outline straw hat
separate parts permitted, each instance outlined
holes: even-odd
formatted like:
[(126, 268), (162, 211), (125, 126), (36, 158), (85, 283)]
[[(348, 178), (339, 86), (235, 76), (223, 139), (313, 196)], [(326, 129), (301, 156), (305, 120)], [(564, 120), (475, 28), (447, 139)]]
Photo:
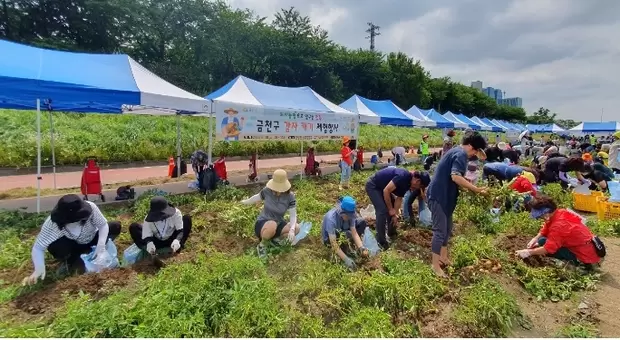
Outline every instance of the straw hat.
[(284, 169), (279, 169), (275, 171), (272, 176), (272, 179), (267, 182), (266, 187), (276, 192), (282, 193), (286, 192), (291, 189), (291, 184), (288, 179), (287, 173)]
[(502, 150), (506, 150), (506, 143), (504, 142), (499, 142), (497, 145), (498, 148)]
[(350, 142), (350, 138), (348, 136), (344, 136), (346, 137), (343, 137), (342, 143), (345, 144)]

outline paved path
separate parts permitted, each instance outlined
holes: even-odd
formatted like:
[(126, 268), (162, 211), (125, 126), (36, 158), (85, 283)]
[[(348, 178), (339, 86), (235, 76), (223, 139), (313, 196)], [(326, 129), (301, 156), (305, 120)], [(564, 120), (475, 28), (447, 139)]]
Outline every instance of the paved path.
[[(101, 171), (101, 178), (104, 185), (128, 182), (132, 182), (154, 178), (166, 177), (168, 172), (168, 165), (137, 168), (111, 169)], [(20, 188), (36, 187), (36, 174), (32, 175), (28, 175), (8, 176), (0, 177), (0, 192)], [(283, 167), (287, 167), (299, 165), (300, 171), (305, 160), (305, 155), (303, 158), (299, 157), (295, 157), (268, 159), (263, 160), (259, 159), (257, 163), (259, 175), (261, 169)], [(56, 174), (56, 189), (74, 188), (79, 187), (82, 174), (81, 172), (65, 172)], [(242, 161), (232, 161), (226, 163), (228, 172), (249, 172), (248, 166), (250, 161), (244, 160)], [(54, 174), (42, 174), (41, 189), (54, 189)], [(320, 162), (335, 162), (340, 159), (340, 155), (324, 155), (322, 156), (317, 156), (316, 160)], [(364, 155), (366, 163), (374, 153), (374, 152), (369, 152)], [(188, 172), (191, 172), (191, 166), (188, 165)]]
[[(181, 194), (194, 192), (193, 189), (188, 188), (189, 181), (184, 182), (177, 182), (146, 186), (134, 187), (137, 198), (143, 193), (151, 189), (157, 189), (162, 190), (171, 194)], [(37, 202), (37, 197), (26, 198), (0, 201), (0, 210), (20, 210), (33, 213), (36, 212)], [(59, 199), (62, 195), (49, 196), (41, 197), (41, 204), (40, 211), (43, 212), (51, 211), (54, 207)], [(88, 197), (98, 205), (104, 205), (119, 204), (113, 199), (116, 195), (116, 190), (108, 190), (103, 192), (106, 198), (106, 202), (101, 202), (95, 194)], [(246, 175), (238, 175), (229, 177), (230, 185), (239, 186), (246, 185)], [(331, 165), (321, 168), (324, 175), (335, 173), (339, 171), (339, 166)], [(259, 183), (266, 183), (268, 176), (261, 176)], [(289, 171), (289, 178), (293, 178), (300, 175)], [(386, 164), (379, 164), (380, 168)]]

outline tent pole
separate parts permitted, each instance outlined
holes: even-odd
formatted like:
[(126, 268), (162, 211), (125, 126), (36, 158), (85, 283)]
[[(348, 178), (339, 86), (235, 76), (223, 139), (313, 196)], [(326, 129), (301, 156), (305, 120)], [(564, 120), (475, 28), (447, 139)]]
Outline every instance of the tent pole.
[(304, 169), (303, 152), (303, 148), (304, 142), (302, 138), (300, 145), (301, 145), (300, 152), (300, 156), (301, 168), (300, 179), (303, 179)]
[(211, 106), (211, 111), (208, 117), (208, 125), (209, 123), (208, 130), (208, 163), (212, 165), (213, 139), (213, 127), (215, 116), (214, 112), (215, 102), (213, 102)]
[(53, 120), (53, 116), (52, 111), (49, 111), (50, 123), (50, 139), (52, 156), (53, 176), (54, 189), (57, 189), (56, 172), (56, 167), (55, 150), (54, 129)]
[(36, 99), (37, 115), (37, 213), (40, 213), (41, 197), (41, 179), (42, 181), (41, 172), (41, 122), (40, 103), (40, 99)]
[(176, 122), (177, 132), (176, 130), (177, 136), (176, 135), (177, 140), (177, 144), (176, 146), (177, 152), (177, 178), (181, 178), (181, 157), (182, 159), (181, 152), (181, 125), (180, 116), (181, 116), (180, 112), (177, 112)]

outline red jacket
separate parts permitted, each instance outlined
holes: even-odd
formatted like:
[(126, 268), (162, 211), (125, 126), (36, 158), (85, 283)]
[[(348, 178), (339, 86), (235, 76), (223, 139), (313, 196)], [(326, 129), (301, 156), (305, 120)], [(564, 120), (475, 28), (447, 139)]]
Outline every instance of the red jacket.
[(352, 150), (347, 146), (343, 146), (341, 150), (341, 156), (343, 161), (350, 166), (353, 164), (351, 154), (352, 154)]
[(547, 238), (544, 248), (550, 254), (554, 254), (562, 247), (566, 248), (574, 254), (581, 263), (588, 264), (593, 264), (597, 263), (601, 260), (596, 253), (592, 240), (593, 235), (589, 229), (583, 224), (580, 217), (573, 213), (565, 209), (559, 209), (554, 212), (549, 221), (544, 224), (540, 232), (541, 235)]

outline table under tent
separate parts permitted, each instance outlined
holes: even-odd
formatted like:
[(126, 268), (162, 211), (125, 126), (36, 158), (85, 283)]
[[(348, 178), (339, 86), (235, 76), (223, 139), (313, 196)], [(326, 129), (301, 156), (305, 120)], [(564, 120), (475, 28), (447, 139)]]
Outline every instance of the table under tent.
[[(302, 169), (304, 160), (303, 142), (317, 140), (340, 140), (344, 137), (355, 138), (358, 134), (360, 118), (358, 114), (348, 111), (329, 101), (308, 87), (284, 87), (271, 85), (259, 82), (243, 76), (239, 76), (205, 98), (212, 101), (212, 110), (215, 114), (216, 137), (217, 141), (236, 142), (266, 140), (300, 140)], [(213, 150), (211, 141), (208, 148), (209, 162), (211, 164)]]
[(588, 135), (605, 136), (610, 135), (620, 130), (620, 122), (584, 122), (566, 131), (568, 133), (572, 135), (581, 136)]
[[(122, 114), (125, 105), (139, 105), (173, 110), (178, 115), (182, 112), (200, 113), (210, 111), (208, 101), (175, 86), (158, 77), (127, 55), (121, 54), (99, 54), (77, 53), (45, 49), (0, 40), (0, 86), (3, 90), (0, 94), (0, 108), (23, 110), (37, 110), (37, 211), (40, 211), (41, 171), (41, 106), (50, 113), (51, 123), (51, 111), (91, 113)], [(52, 161), (55, 175), (55, 156), (52, 150)], [(52, 124), (51, 129), (51, 144), (54, 136)], [(180, 149), (180, 140), (176, 147)], [(179, 158), (181, 151), (177, 150)]]

